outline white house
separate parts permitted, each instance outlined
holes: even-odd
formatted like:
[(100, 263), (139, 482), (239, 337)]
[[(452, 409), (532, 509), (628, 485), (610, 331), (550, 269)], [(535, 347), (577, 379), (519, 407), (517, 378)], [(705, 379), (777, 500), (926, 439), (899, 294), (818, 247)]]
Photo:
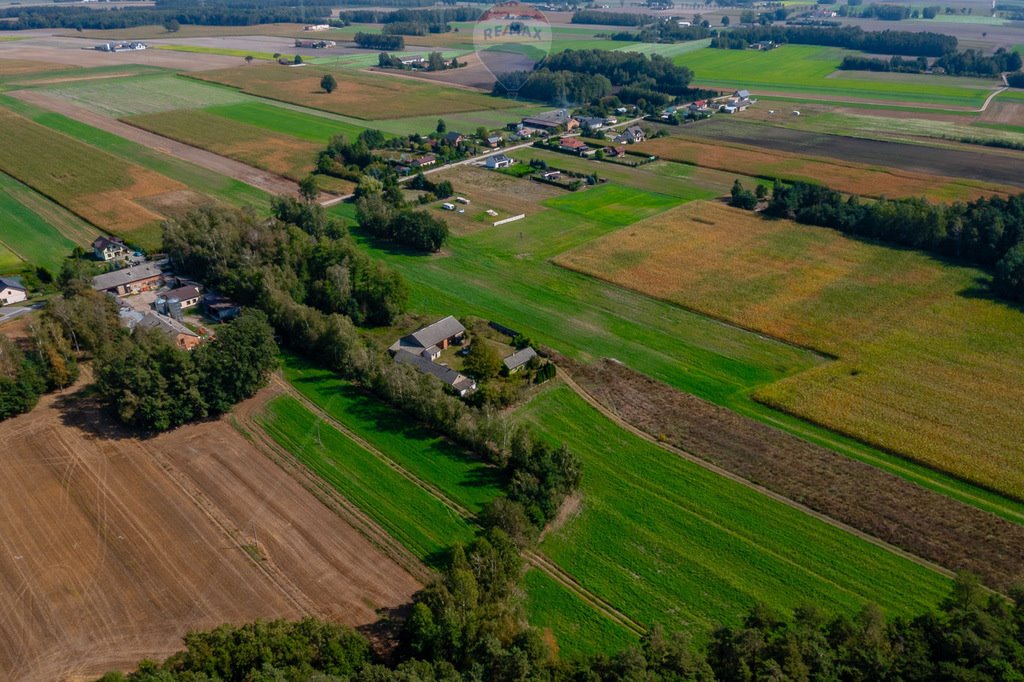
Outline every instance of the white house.
[(488, 169), (495, 169), (506, 168), (514, 164), (514, 160), (504, 154), (497, 154), (487, 158), (485, 162)]
[(131, 252), (129, 248), (125, 245), (123, 241), (115, 237), (108, 237), (101, 235), (92, 243), (93, 253), (98, 260), (107, 261), (115, 260), (127, 257)]
[(17, 278), (0, 278), (0, 305), (7, 305), (21, 302), (27, 300), (27, 290)]

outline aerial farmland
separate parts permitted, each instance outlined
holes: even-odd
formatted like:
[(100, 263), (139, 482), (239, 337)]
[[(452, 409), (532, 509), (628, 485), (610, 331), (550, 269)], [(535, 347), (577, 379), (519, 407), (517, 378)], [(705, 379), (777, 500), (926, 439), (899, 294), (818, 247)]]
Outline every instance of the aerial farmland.
[(956, 6), (762, 3), (580, 7), (559, 4), (363, 5), (160, 0), (114, 7), (0, 4), (0, 436), (0, 605), (0, 677), (13, 680), (444, 679), (911, 679), (1017, 679), (1024, 549), (1024, 6), (970, 2)]

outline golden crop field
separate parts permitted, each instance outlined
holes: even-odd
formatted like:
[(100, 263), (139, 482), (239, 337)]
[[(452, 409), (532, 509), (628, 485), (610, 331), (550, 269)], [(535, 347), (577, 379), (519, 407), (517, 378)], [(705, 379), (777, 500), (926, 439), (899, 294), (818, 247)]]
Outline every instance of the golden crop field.
[(0, 110), (0, 135), (5, 141), (4, 153), (0, 155), (0, 169), (70, 210), (94, 225), (121, 234), (158, 225), (167, 213), (163, 208), (191, 202), (192, 195), (183, 184), (152, 171), (123, 161), (103, 151), (5, 110)]
[(870, 197), (885, 196), (891, 198), (922, 196), (944, 201), (966, 200), (1006, 193), (1005, 188), (976, 181), (929, 175), (890, 168), (871, 167), (863, 164), (811, 157), (773, 150), (758, 149), (719, 142), (705, 143), (671, 137), (647, 140), (636, 146), (637, 150), (656, 155), (663, 159), (747, 175), (823, 184), (840, 192)]
[[(315, 66), (291, 67), (268, 63), (190, 74), (191, 77), (235, 87), (250, 94), (362, 119), (374, 120), (508, 108), (519, 104), (514, 101), (416, 79), (377, 73), (369, 74), (352, 71), (330, 70)], [(329, 94), (322, 91), (319, 84), (324, 73), (332, 73), (338, 81), (337, 89)]]
[(770, 220), (714, 202), (692, 202), (588, 243), (555, 259), (558, 264), (798, 344), (834, 355), (837, 359), (758, 390), (755, 397), (765, 403), (1015, 497), (1024, 498), (1024, 349), (1024, 314), (985, 297), (979, 270), (944, 264), (924, 254), (867, 244), (826, 229)]

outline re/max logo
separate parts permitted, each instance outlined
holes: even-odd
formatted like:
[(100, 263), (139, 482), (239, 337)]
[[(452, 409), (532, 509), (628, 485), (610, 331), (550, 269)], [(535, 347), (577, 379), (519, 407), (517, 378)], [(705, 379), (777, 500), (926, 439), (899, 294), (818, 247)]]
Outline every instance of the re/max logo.
[(542, 40), (542, 27), (528, 26), (516, 23), (490, 28), (485, 28), (482, 33), (483, 40), (488, 40), (505, 37), (518, 36), (536, 40)]

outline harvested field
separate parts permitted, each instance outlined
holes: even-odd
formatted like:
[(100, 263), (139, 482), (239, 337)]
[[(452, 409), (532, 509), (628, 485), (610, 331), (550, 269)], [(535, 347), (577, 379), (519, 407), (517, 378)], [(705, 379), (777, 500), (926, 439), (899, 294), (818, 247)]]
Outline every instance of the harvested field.
[(981, 121), (988, 123), (994, 123), (1011, 125), (1016, 126), (1024, 126), (1024, 103), (1012, 101), (1001, 101), (997, 98), (984, 113), (980, 117)]
[(50, 62), (10, 59), (0, 59), (0, 79), (15, 76), (72, 68), (67, 65)]
[(179, 110), (175, 111), (134, 116), (122, 119), (126, 123), (180, 142), (198, 147), (243, 163), (297, 181), (314, 170), (316, 153), (324, 146), (282, 134), (270, 132), (262, 128), (232, 120), (199, 110)]
[(911, 172), (902, 170), (878, 168), (852, 162), (806, 156), (778, 151), (771, 153), (752, 147), (728, 144), (700, 142), (673, 137), (667, 137), (645, 141), (636, 145), (636, 149), (673, 161), (766, 178), (822, 183), (841, 192), (871, 197), (885, 196), (892, 197), (925, 196), (938, 200), (967, 200), (1006, 192), (1007, 188), (980, 182)]
[(776, 337), (826, 352), (840, 359), (759, 388), (753, 395), (765, 403), (1017, 499), (1024, 499), (1023, 413), (1016, 407), (1024, 403), (1024, 317), (1015, 309), (976, 294), (981, 273), (976, 269), (943, 264), (923, 254), (863, 243), (825, 229), (771, 220), (714, 203), (694, 202), (597, 240), (557, 258), (558, 264)]
[[(251, 444), (224, 420), (186, 427), (142, 442), (131, 437), (75, 396), (48, 397), (32, 412), (0, 424), (0, 439), (5, 445), (0, 461), (4, 491), (0, 496), (0, 603), (0, 678), (25, 680), (92, 679), (108, 670), (133, 666), (141, 658), (163, 658), (179, 648), (181, 636), (189, 629), (207, 629), (222, 623), (311, 614), (357, 626), (375, 621), (378, 608), (405, 604), (420, 584)], [(242, 414), (258, 406), (249, 402), (241, 407)]]
[[(816, 133), (775, 126), (761, 125), (717, 118), (685, 127), (680, 136), (702, 142), (710, 141), (755, 146), (795, 154), (828, 157), (842, 161), (895, 168), (914, 173), (965, 179), (1024, 187), (1024, 175), (1019, 171), (1024, 160), (1020, 155), (980, 149), (952, 149)], [(819, 178), (820, 182), (831, 182), (829, 175)]]
[[(363, 119), (397, 118), (513, 107), (517, 104), (512, 100), (497, 98), (459, 88), (441, 86), (408, 78), (401, 78), (351, 71), (331, 70), (314, 66), (291, 68), (273, 64), (255, 64), (249, 66), (191, 74), (196, 78), (235, 87), (246, 93)], [(318, 85), (324, 73), (332, 73), (338, 81), (337, 90), (330, 94), (324, 93)]]
[(48, 62), (75, 67), (129, 67), (133, 65), (141, 65), (186, 71), (226, 68), (238, 64), (238, 58), (205, 54), (189, 54), (160, 50), (152, 50), (109, 53), (86, 49), (90, 44), (75, 38), (33, 37), (8, 43), (0, 43), (0, 59), (11, 57), (19, 60)]
[(982, 577), (988, 586), (1004, 591), (1024, 580), (1024, 527), (924, 488), (875, 467), (851, 459), (675, 389), (606, 359), (586, 366), (560, 357), (558, 361), (584, 389), (621, 418), (652, 436), (741, 477), (901, 549), (953, 571), (969, 571)]

